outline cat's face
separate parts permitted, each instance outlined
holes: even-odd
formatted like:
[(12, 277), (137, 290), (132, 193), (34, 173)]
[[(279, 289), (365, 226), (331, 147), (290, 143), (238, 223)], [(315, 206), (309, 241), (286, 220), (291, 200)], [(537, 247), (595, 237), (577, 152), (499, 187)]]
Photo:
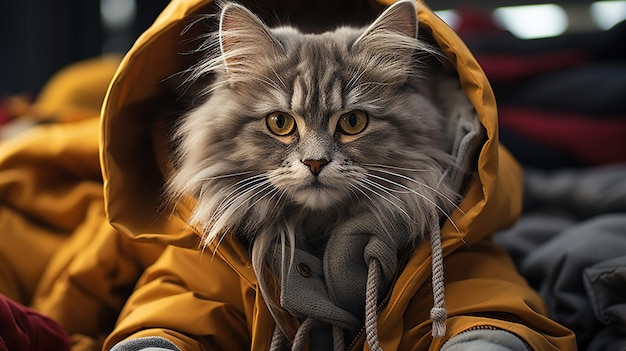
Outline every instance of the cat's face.
[(345, 201), (357, 199), (380, 191), (369, 174), (371, 168), (383, 165), (393, 167), (422, 167), (420, 160), (425, 157), (418, 149), (432, 147), (437, 127), (431, 116), (437, 113), (417, 92), (407, 87), (404, 81), (393, 81), (387, 78), (385, 70), (377, 70), (373, 67), (364, 67), (362, 52), (351, 50), (351, 45), (358, 37), (356, 32), (343, 30), (318, 36), (307, 36), (297, 33), (289, 33), (289, 41), (279, 33), (275, 34), (283, 43), (288, 54), (281, 58), (280, 64), (267, 70), (267, 79), (275, 82), (269, 87), (259, 87), (263, 94), (254, 93), (246, 89), (241, 93), (234, 87), (233, 92), (249, 111), (248, 128), (242, 129), (241, 142), (235, 148), (256, 149), (246, 155), (262, 167), (257, 170), (266, 172), (270, 183), (288, 199), (310, 209), (322, 210), (344, 205)]
[(241, 213), (257, 222), (281, 216), (284, 208), (318, 211), (345, 210), (351, 206), (368, 209), (381, 213), (398, 212), (407, 217), (420, 210), (420, 204), (439, 203), (438, 195), (431, 192), (442, 179), (443, 143), (443, 118), (425, 96), (420, 83), (420, 67), (415, 64), (415, 51), (417, 46), (415, 10), (412, 6), (384, 15), (367, 29), (342, 28), (319, 35), (302, 34), (291, 28), (268, 29), (256, 17), (239, 5), (222, 12), (220, 38), (220, 72), (208, 100), (186, 116), (177, 133), (180, 144), (178, 173), (170, 184), (176, 193), (191, 192), (200, 200), (194, 215), (197, 222), (224, 224)]

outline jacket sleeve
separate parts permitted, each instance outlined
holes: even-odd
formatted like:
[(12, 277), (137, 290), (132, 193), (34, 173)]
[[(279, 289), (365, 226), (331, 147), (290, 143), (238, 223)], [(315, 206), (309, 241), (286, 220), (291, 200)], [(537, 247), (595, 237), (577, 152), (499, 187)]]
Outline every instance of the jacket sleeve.
[(122, 312), (115, 329), (105, 342), (104, 350), (108, 350), (122, 341), (148, 337), (161, 337), (168, 340), (183, 351), (192, 350), (231, 350), (248, 349), (251, 341), (248, 309), (244, 308), (255, 296), (244, 297), (250, 294), (255, 294), (254, 289), (245, 285), (229, 266), (216, 255), (206, 252), (169, 246), (156, 262), (146, 270)]

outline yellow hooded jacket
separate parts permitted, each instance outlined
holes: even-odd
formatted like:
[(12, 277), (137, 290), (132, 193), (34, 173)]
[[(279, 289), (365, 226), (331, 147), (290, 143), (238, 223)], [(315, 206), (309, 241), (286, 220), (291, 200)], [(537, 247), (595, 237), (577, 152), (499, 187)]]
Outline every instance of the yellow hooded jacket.
[[(117, 325), (104, 344), (105, 351), (121, 340), (143, 336), (163, 336), (184, 350), (268, 350), (275, 324), (258, 290), (248, 252), (235, 238), (227, 237), (214, 252), (215, 247), (199, 250), (200, 235), (185, 222), (195, 202), (187, 197), (170, 212), (164, 212), (162, 193), (165, 171), (162, 160), (166, 158), (162, 131), (156, 121), (174, 97), (177, 83), (171, 76), (193, 65), (193, 55), (179, 54), (193, 48), (181, 43), (180, 34), (196, 14), (215, 12), (215, 6), (208, 0), (179, 0), (173, 1), (124, 58), (111, 82), (98, 127), (98, 106), (118, 61), (107, 59), (88, 62), (63, 72), (49, 84), (30, 114), (56, 123), (46, 124), (16, 138), (2, 142), (0, 152), (0, 260), (0, 292), (50, 316), (63, 325), (73, 338), (73, 350), (97, 350), (117, 319)], [(438, 350), (449, 337), (470, 329), (497, 328), (510, 331), (521, 338), (534, 350), (576, 350), (573, 333), (547, 318), (542, 300), (517, 273), (509, 257), (490, 240), (494, 231), (512, 225), (521, 210), (521, 170), (509, 153), (498, 144), (497, 115), (493, 94), (480, 67), (457, 35), (425, 6), (418, 6), (420, 28), (429, 31), (457, 71), (464, 90), (487, 134), (478, 154), (476, 169), (457, 211), (451, 216), (456, 228), (448, 220), (441, 229), (444, 259), (447, 320), (447, 334), (442, 338), (432, 338), (429, 312), (433, 302), (431, 282), (431, 247), (420, 245), (411, 255), (378, 316), (378, 331), (381, 347), (386, 350)], [(363, 335), (350, 348), (366, 349)], [(285, 315), (285, 322), (296, 330), (299, 322)], [(386, 1), (371, 8), (375, 14)], [(101, 157), (101, 179), (98, 164), (98, 149)], [(337, 9), (329, 4), (328, 13)]]
[[(125, 339), (146, 336), (163, 336), (184, 350), (267, 350), (270, 344), (274, 322), (260, 295), (247, 251), (237, 239), (227, 236), (217, 248), (209, 247), (203, 252), (198, 249), (199, 233), (184, 222), (194, 205), (194, 199), (182, 200), (171, 213), (163, 213), (161, 192), (164, 182), (163, 169), (159, 161), (164, 151), (155, 122), (172, 93), (173, 86), (167, 78), (191, 66), (190, 58), (180, 54), (180, 34), (188, 23), (191, 15), (216, 11), (209, 0), (180, 0), (172, 2), (126, 56), (116, 74), (108, 93), (103, 110), (101, 130), (101, 155), (107, 215), (111, 223), (119, 232), (141, 241), (157, 240), (169, 245), (155, 263), (146, 270), (120, 316), (116, 327), (105, 343), (105, 350)], [(429, 312), (432, 302), (430, 246), (424, 244), (415, 250), (394, 285), (388, 302), (378, 314), (378, 331), (381, 347), (386, 350), (437, 350), (450, 336), (476, 328), (497, 328), (509, 331), (523, 339), (533, 350), (572, 350), (576, 348), (573, 333), (545, 317), (545, 308), (540, 298), (518, 274), (508, 256), (492, 242), (491, 235), (497, 230), (511, 225), (520, 213), (522, 192), (520, 168), (508, 152), (498, 144), (497, 113), (493, 94), (482, 70), (458, 36), (425, 6), (419, 6), (418, 15), (420, 27), (432, 32), (433, 37), (458, 72), (463, 88), (487, 133), (487, 139), (479, 151), (477, 170), (457, 211), (451, 215), (457, 229), (448, 220), (441, 229), (444, 258), (446, 306), (448, 312), (447, 333), (444, 338), (432, 338)], [(364, 337), (360, 336), (351, 349), (364, 349)], [(298, 323), (293, 317), (284, 316), (292, 324), (294, 334)]]

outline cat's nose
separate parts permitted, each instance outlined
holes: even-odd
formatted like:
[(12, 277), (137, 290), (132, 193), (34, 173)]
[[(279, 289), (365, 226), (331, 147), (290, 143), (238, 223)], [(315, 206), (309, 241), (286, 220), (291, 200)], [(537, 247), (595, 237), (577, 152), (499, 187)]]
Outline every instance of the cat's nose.
[(310, 170), (315, 176), (319, 175), (319, 174), (324, 166), (326, 166), (329, 162), (328, 160), (324, 159), (320, 159), (316, 160), (307, 160), (301, 161), (308, 166)]

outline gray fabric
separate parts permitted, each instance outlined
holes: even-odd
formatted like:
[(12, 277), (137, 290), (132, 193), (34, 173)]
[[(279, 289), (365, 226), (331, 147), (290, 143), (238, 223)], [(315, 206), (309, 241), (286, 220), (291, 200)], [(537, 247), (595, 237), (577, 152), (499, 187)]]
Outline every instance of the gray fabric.
[(578, 218), (583, 219), (602, 214), (618, 212), (626, 212), (626, 165), (613, 165), (594, 168), (566, 170), (555, 172), (543, 172), (535, 170), (525, 170), (525, 208), (549, 207), (560, 210)]
[(506, 249), (518, 266), (521, 265), (523, 260), (529, 255), (560, 233), (576, 225), (577, 221), (569, 216), (561, 213), (551, 213), (534, 212), (523, 215), (513, 228), (497, 234), (494, 239), (499, 245)]
[(622, 326), (626, 315), (625, 304), (624, 262), (620, 259), (626, 256), (626, 165), (549, 172), (526, 169), (524, 212), (515, 227), (495, 235), (495, 241), (512, 255), (521, 273), (545, 300), (550, 317), (572, 330), (576, 335), (579, 350), (594, 351), (606, 350), (609, 345), (624, 345), (626, 331)]
[(565, 230), (527, 256), (520, 266), (521, 272), (539, 291), (545, 299), (550, 314), (554, 319), (575, 331), (579, 342), (585, 344), (589, 342), (599, 327), (592, 307), (584, 286), (582, 276), (584, 270), (588, 267), (612, 258), (626, 255), (626, 214), (598, 216)]
[(598, 332), (589, 345), (585, 351), (626, 351), (626, 338), (625, 334), (610, 326), (608, 326)]
[[(286, 248), (286, 267), (281, 267), (281, 256), (282, 248), (276, 246), (271, 250), (272, 254), (270, 260), (273, 270), (278, 276), (281, 282), (280, 303), (288, 312), (302, 320), (310, 318), (345, 329), (349, 337), (354, 337), (364, 324), (365, 314), (365, 296), (369, 261), (375, 259), (380, 263), (381, 275), (378, 280), (379, 298), (386, 293), (397, 271), (399, 251), (407, 245), (406, 241), (398, 240), (407, 236), (398, 228), (383, 228), (370, 216), (361, 216), (345, 222), (334, 231), (328, 240), (323, 258), (319, 258), (303, 250), (296, 249), (293, 255), (293, 262), (289, 265), (290, 249)], [(321, 340), (332, 340), (332, 336), (322, 334), (331, 334), (331, 329), (315, 325), (314, 334)], [(310, 270), (304, 276), (299, 269), (304, 264)], [(320, 350), (332, 349), (332, 347), (319, 347)], [(329, 342), (316, 342), (328, 346)]]
[(455, 165), (454, 169), (450, 169), (449, 178), (451, 180), (453, 189), (459, 193), (463, 193), (463, 188), (469, 175), (471, 175), (476, 166), (476, 156), (480, 147), (483, 145), (486, 139), (486, 131), (480, 122), (475, 110), (462, 89), (460, 82), (456, 76), (438, 78), (436, 97), (437, 105), (441, 110), (442, 114), (448, 117), (448, 121), (446, 133), (449, 141), (449, 153), (455, 157)]
[(121, 342), (115, 345), (110, 351), (180, 351), (180, 349), (168, 340), (164, 338), (158, 337), (146, 337), (142, 338), (133, 339)]
[(330, 298), (338, 304), (345, 307), (358, 315), (363, 316), (367, 275), (369, 262), (374, 258), (379, 261), (382, 273), (382, 284), (379, 284), (379, 297), (385, 294), (397, 272), (398, 258), (401, 249), (405, 248), (407, 235), (401, 227), (382, 228), (372, 216), (359, 216), (341, 224), (329, 239), (324, 256), (324, 272)]
[[(597, 317), (602, 323), (615, 325), (617, 329), (626, 335), (626, 255), (605, 261), (590, 267), (584, 270), (584, 279), (586, 290), (592, 303), (592, 306)], [(626, 228), (622, 229), (626, 232)]]
[(530, 350), (523, 341), (513, 334), (509, 332), (501, 330), (482, 329), (472, 330), (461, 333), (453, 337), (446, 342), (441, 349), (441, 351), (528, 351)]
[[(286, 247), (287, 266), (283, 268), (286, 275), (282, 276), (281, 260), (279, 255), (272, 255), (272, 268), (279, 278), (281, 282), (280, 300), (281, 306), (291, 314), (301, 319), (312, 317), (323, 322), (349, 329), (357, 329), (361, 327), (362, 323), (361, 319), (350, 311), (335, 304), (328, 294), (321, 259), (303, 250), (296, 249), (293, 256), (293, 264), (289, 266), (290, 249)], [(297, 268), (305, 264), (310, 270), (310, 276), (303, 276)], [(282, 249), (276, 248), (272, 251), (278, 254)], [(359, 276), (357, 271), (354, 276)]]

